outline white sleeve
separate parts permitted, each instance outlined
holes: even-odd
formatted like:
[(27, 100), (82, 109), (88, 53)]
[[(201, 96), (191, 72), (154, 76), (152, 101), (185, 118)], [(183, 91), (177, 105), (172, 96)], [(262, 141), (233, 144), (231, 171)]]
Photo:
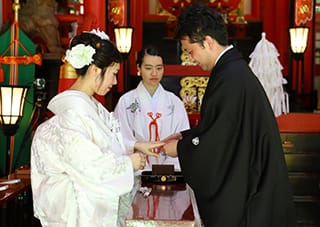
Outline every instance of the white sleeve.
[[(52, 220), (56, 223), (63, 223), (68, 222), (70, 226), (76, 226), (77, 215), (79, 211), (78, 208), (79, 193), (89, 200), (81, 202), (82, 206), (81, 209), (85, 209), (101, 198), (101, 203), (109, 201), (96, 209), (107, 209), (109, 217), (118, 206), (117, 199), (119, 196), (128, 192), (133, 188), (134, 174), (132, 163), (129, 156), (125, 155), (120, 156), (115, 152), (110, 138), (104, 138), (108, 141), (101, 146), (96, 145), (91, 138), (90, 133), (99, 134), (96, 127), (89, 127), (95, 123), (87, 119), (81, 119), (87, 123), (82, 125), (78, 118), (74, 118), (67, 123), (60, 118), (54, 118), (54, 121), (50, 120), (39, 126), (33, 138), (31, 149), (31, 179), (34, 207), (34, 214), (41, 220), (42, 224), (48, 226)], [(71, 123), (74, 123), (71, 128)]]
[[(73, 182), (75, 187), (79, 187), (83, 190), (88, 192), (103, 195), (120, 195), (130, 191), (133, 185), (133, 167), (130, 157), (126, 155), (119, 155), (112, 150), (112, 138), (104, 138), (109, 141), (105, 147), (100, 147), (94, 143), (89, 135), (90, 132), (86, 126), (80, 123), (79, 119), (74, 119), (68, 123), (60, 117), (58, 121), (52, 122), (41, 127), (37, 131), (33, 140), (32, 149), (32, 156), (37, 172), (43, 172), (52, 179), (58, 177), (67, 177)], [(84, 120), (88, 126), (95, 123), (86, 118)], [(99, 133), (95, 128), (91, 128), (95, 133)], [(75, 124), (71, 127), (67, 125), (73, 123)]]
[(66, 146), (66, 151), (63, 157), (63, 161), (65, 164), (66, 171), (70, 177), (79, 187), (101, 195), (106, 194), (120, 195), (129, 192), (133, 185), (133, 166), (130, 157), (125, 155), (119, 156), (112, 151), (110, 147), (100, 148), (90, 140), (82, 135), (83, 134), (73, 132), (72, 134), (66, 133), (68, 137), (68, 146)]
[(175, 115), (173, 116), (176, 122), (176, 128), (175, 132), (171, 132), (173, 133), (183, 131), (189, 129), (190, 129), (190, 125), (188, 115), (184, 106), (183, 102), (176, 96), (174, 96), (173, 103), (174, 101), (175, 110), (173, 114)]
[(125, 102), (123, 98), (120, 98), (115, 108), (114, 113), (115, 117), (119, 120), (120, 128), (120, 130), (122, 134), (125, 146), (126, 149), (128, 153), (130, 153), (134, 151), (134, 145), (137, 141), (138, 140), (134, 137), (129, 121), (130, 123), (130, 120), (126, 109)]

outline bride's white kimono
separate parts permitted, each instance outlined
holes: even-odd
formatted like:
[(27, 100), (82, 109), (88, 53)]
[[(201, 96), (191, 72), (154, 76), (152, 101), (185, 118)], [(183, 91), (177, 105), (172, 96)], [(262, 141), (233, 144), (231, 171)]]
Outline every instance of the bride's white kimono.
[[(142, 141), (155, 141), (164, 139), (174, 133), (189, 129), (189, 122), (187, 114), (182, 101), (173, 93), (165, 90), (160, 84), (153, 96), (150, 95), (144, 86), (141, 81), (136, 88), (121, 96), (114, 111), (115, 115), (119, 119), (122, 135), (123, 133), (124, 140), (128, 150), (132, 150), (135, 142), (139, 140)], [(180, 170), (180, 167), (178, 159), (162, 155), (158, 158), (148, 156), (149, 161), (146, 165), (145, 170), (151, 170), (153, 164), (174, 164), (176, 170)]]
[(68, 90), (55, 96), (50, 102), (48, 107), (55, 115), (38, 127), (34, 136), (31, 149), (31, 178), (35, 216), (40, 219), (43, 226), (58, 227), (96, 227), (101, 226), (110, 227), (117, 226), (119, 197), (132, 189), (134, 176), (132, 163), (129, 157), (125, 154), (123, 144), (121, 147), (121, 137), (119, 130), (118, 123), (108, 111), (96, 100), (79, 91)]

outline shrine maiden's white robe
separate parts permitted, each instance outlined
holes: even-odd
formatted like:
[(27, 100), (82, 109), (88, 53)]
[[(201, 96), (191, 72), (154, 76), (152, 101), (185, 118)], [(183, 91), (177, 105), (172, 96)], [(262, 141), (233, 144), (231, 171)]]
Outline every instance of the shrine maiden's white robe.
[(31, 178), (35, 216), (40, 219), (43, 226), (58, 227), (96, 227), (101, 226), (110, 227), (117, 226), (118, 209), (120, 196), (130, 191), (133, 185), (133, 168), (130, 158), (125, 154), (123, 144), (121, 147), (121, 137), (117, 122), (109, 112), (96, 100), (79, 91), (68, 90), (55, 96), (50, 102), (48, 107), (55, 115), (38, 127), (34, 136), (31, 149)]
[[(165, 138), (174, 133), (189, 129), (189, 122), (187, 114), (182, 101), (173, 93), (165, 90), (160, 84), (153, 96), (150, 95), (141, 81), (138, 85), (137, 88), (130, 91), (120, 97), (114, 112), (120, 123), (121, 130), (123, 134), (124, 140), (128, 150), (133, 150), (133, 145), (137, 140), (144, 141), (153, 141), (165, 139)], [(159, 158), (148, 156), (149, 161), (144, 170), (150, 170), (153, 164), (174, 164), (176, 170), (180, 170), (180, 167), (178, 159), (162, 155)], [(153, 119), (156, 121), (152, 123)]]

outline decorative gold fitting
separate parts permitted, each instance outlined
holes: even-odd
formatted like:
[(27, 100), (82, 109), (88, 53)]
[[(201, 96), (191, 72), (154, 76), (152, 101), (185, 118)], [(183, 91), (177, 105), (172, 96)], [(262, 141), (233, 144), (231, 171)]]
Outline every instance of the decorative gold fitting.
[(293, 142), (291, 141), (285, 140), (285, 142), (284, 140), (282, 144), (283, 148), (293, 148), (295, 146)]
[(161, 180), (160, 178), (161, 182), (166, 182), (167, 178), (166, 176), (161, 176)]
[(112, 13), (116, 15), (119, 15), (121, 11), (120, 7), (113, 7), (111, 10)]

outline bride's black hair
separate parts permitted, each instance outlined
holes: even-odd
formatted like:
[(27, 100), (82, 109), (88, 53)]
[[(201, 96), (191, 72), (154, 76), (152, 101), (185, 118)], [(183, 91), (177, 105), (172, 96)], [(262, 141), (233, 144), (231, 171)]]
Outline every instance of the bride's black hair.
[[(94, 64), (98, 67), (102, 69), (102, 76), (106, 68), (115, 63), (120, 63), (122, 62), (122, 58), (120, 53), (115, 46), (111, 41), (105, 39), (101, 39), (100, 37), (93, 33), (88, 32), (84, 32), (72, 38), (70, 45), (70, 49), (75, 46), (79, 44), (89, 45), (94, 48), (96, 52), (93, 56), (93, 62), (90, 64)], [(83, 76), (87, 72), (88, 68), (91, 65), (87, 65), (79, 69), (76, 69), (77, 74)]]

